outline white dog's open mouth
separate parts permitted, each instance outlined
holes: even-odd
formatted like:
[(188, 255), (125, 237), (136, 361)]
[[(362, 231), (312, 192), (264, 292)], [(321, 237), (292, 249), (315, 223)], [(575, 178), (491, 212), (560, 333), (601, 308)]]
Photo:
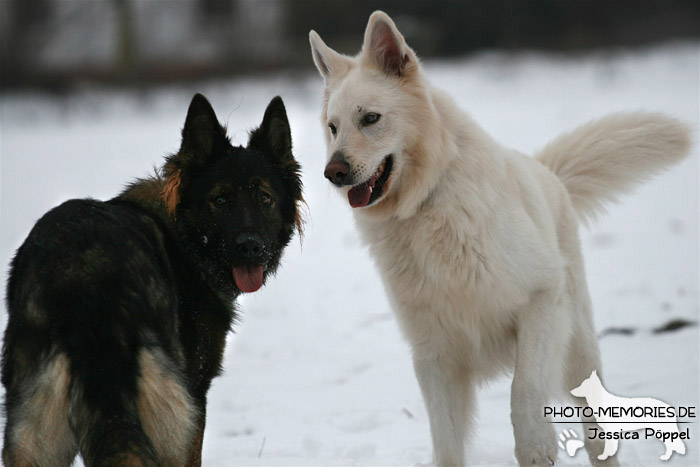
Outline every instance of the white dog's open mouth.
[(365, 207), (373, 203), (385, 194), (389, 186), (388, 182), (392, 172), (393, 164), (393, 158), (390, 154), (382, 161), (374, 175), (365, 182), (354, 186), (348, 191), (348, 198), (350, 205), (354, 208)]

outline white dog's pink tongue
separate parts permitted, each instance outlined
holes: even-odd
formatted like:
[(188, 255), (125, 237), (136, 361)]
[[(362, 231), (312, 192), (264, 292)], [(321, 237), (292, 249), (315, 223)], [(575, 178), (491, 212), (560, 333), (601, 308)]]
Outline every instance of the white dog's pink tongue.
[(367, 206), (372, 192), (368, 183), (364, 183), (354, 187), (348, 192), (348, 198), (350, 205), (354, 208)]
[(368, 205), (373, 190), (378, 178), (376, 174), (366, 182), (360, 185), (354, 186), (348, 193), (348, 200), (352, 208), (363, 207)]
[(233, 275), (235, 283), (240, 290), (247, 293), (254, 292), (262, 287), (263, 279), (263, 266), (250, 266), (241, 266), (233, 268)]

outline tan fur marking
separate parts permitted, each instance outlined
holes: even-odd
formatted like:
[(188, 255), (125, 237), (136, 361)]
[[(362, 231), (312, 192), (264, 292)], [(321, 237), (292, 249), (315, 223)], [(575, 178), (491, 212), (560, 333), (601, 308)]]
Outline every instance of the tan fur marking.
[(133, 454), (127, 454), (118, 460), (119, 464), (123, 467), (144, 467), (144, 462), (137, 456)]
[(159, 458), (164, 465), (179, 465), (188, 456), (196, 431), (196, 409), (189, 395), (183, 385), (168, 368), (171, 364), (161, 352), (149, 350), (142, 350), (139, 357), (141, 375), (138, 382), (139, 393), (137, 403), (139, 415), (144, 430), (151, 440)]
[(3, 458), (6, 465), (38, 465), (57, 466), (70, 464), (78, 450), (73, 434), (68, 423), (69, 399), (68, 391), (70, 384), (69, 360), (64, 354), (60, 354), (48, 363), (43, 371), (38, 375), (32, 386), (26, 389), (33, 392), (23, 403), (21, 409), (21, 418), (13, 428), (9, 445), (4, 447)]
[(34, 294), (28, 298), (26, 309), (26, 316), (30, 322), (34, 325), (39, 326), (44, 326), (47, 322), (47, 314), (45, 310), (37, 303), (36, 297)]
[(203, 442), (204, 428), (204, 418), (201, 418), (199, 424), (194, 441), (193, 441), (189, 459), (187, 463), (187, 467), (201, 467), (201, 458)]
[(170, 176), (169, 176), (161, 193), (161, 196), (165, 203), (169, 215), (174, 217), (176, 207), (180, 200), (179, 193), (179, 189), (182, 181), (180, 175), (180, 170), (178, 170)]
[(303, 197), (296, 201), (296, 208), (295, 223), (300, 240), (303, 240), (304, 228), (304, 224), (306, 224), (306, 220), (303, 214), (302, 209), (308, 210), (308, 205)]
[(158, 175), (148, 179), (141, 180), (136, 184), (133, 185), (121, 195), (125, 199), (126, 199), (141, 203), (151, 203), (159, 201), (163, 198), (163, 191), (165, 187), (165, 181)]

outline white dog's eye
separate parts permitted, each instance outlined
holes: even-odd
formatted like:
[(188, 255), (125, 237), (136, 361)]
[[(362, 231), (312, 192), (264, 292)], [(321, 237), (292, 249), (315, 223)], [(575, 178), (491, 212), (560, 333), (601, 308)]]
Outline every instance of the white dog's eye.
[(337, 132), (337, 130), (334, 124), (331, 123), (328, 125), (330, 130), (332, 134), (333, 135), (335, 136)]
[(380, 119), (381, 115), (376, 113), (367, 113), (363, 118), (362, 122), (364, 126), (366, 126), (374, 124)]

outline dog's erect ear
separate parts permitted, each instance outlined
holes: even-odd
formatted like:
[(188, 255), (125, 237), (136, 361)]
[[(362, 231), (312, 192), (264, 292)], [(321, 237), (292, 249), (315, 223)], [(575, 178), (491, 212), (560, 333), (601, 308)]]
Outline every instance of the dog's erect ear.
[(248, 145), (249, 149), (256, 150), (270, 154), (278, 162), (283, 162), (292, 157), (292, 149), (291, 132), (284, 104), (281, 98), (278, 96), (271, 100), (265, 112), (261, 125), (250, 133), (250, 137)]
[(221, 126), (211, 105), (203, 95), (197, 93), (191, 101), (182, 133), (182, 141), (180, 149), (177, 153), (167, 158), (163, 171), (166, 180), (161, 195), (170, 215), (174, 214), (176, 207), (180, 200), (180, 190), (192, 168), (204, 166), (213, 154), (216, 143), (220, 140), (226, 140), (226, 130)]
[(417, 64), (416, 56), (406, 43), (402, 35), (398, 30), (390, 17), (382, 11), (375, 11), (370, 17), (366, 28), (362, 51), (362, 58), (373, 63), (389, 75), (404, 76), (409, 69)]
[(314, 62), (321, 75), (326, 82), (331, 78), (345, 73), (351, 66), (351, 59), (346, 56), (340, 54), (327, 46), (315, 31), (311, 30), (309, 34), (309, 39)]
[(198, 93), (193, 98), (190, 104), (185, 124), (182, 133), (182, 143), (181, 148), (186, 150), (197, 158), (208, 158), (211, 154), (215, 137), (221, 133), (221, 126), (211, 105), (205, 97)]
[(278, 96), (271, 100), (266, 110), (260, 127), (254, 130), (250, 134), (248, 149), (262, 152), (271, 156), (276, 166), (282, 171), (285, 184), (291, 196), (295, 200), (294, 207), (294, 212), (290, 212), (290, 222), (293, 221), (300, 236), (303, 234), (303, 228), (304, 220), (301, 212), (304, 202), (302, 194), (302, 184), (300, 174), (300, 167), (292, 153), (291, 132), (283, 100)]

